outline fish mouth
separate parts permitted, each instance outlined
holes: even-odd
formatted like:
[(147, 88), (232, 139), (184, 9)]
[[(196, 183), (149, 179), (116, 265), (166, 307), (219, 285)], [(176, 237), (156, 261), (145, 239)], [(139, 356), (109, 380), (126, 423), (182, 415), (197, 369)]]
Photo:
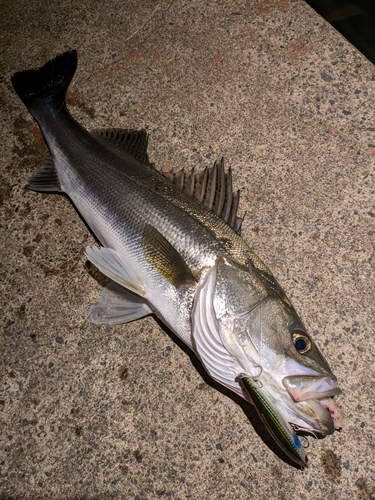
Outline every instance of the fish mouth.
[(338, 385), (336, 377), (328, 376), (324, 377), (320, 376), (296, 375), (298, 376), (290, 376), (284, 377), (282, 381), (283, 385), (289, 394), (293, 401), (297, 402), (320, 399), (334, 396), (340, 394), (342, 392)]
[(342, 427), (340, 409), (334, 401), (332, 397), (342, 392), (337, 385), (336, 377), (312, 376), (288, 376), (284, 387), (297, 397), (296, 386), (299, 390), (298, 394), (299, 400), (304, 396), (310, 399), (295, 401), (288, 391), (281, 397), (275, 397), (275, 393), (267, 383), (266, 379), (260, 380), (241, 374), (239, 376), (246, 391), (250, 397), (260, 417), (273, 438), (280, 447), (302, 470), (308, 463), (306, 452), (297, 435), (312, 435), (316, 437), (325, 437)]
[(331, 434), (336, 430), (341, 428), (343, 424), (340, 409), (333, 399), (334, 396), (341, 394), (342, 390), (338, 387), (337, 380), (334, 376), (310, 376), (301, 375), (285, 377), (282, 381), (283, 385), (293, 402), (294, 402), (292, 411), (293, 415), (290, 421), (291, 425), (300, 431), (311, 432), (317, 435), (324, 436)]

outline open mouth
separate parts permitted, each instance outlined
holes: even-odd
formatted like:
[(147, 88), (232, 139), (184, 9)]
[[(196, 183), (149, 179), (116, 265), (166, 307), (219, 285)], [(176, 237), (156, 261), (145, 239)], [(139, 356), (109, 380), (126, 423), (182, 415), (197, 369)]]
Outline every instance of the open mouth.
[[(287, 390), (290, 397), (279, 399), (275, 399), (262, 383), (241, 374), (242, 381), (257, 411), (269, 432), (285, 453), (298, 465), (303, 469), (307, 464), (307, 455), (297, 436), (309, 434), (322, 437), (331, 434), (336, 430), (341, 428), (343, 424), (339, 406), (334, 402), (333, 397), (341, 392), (334, 377), (298, 376), (285, 377), (283, 384)], [(307, 399), (302, 400), (303, 396)]]
[(294, 409), (289, 419), (289, 421), (295, 430), (305, 432), (323, 437), (331, 434), (342, 426), (340, 418), (334, 418), (333, 413), (339, 416), (339, 409), (338, 407), (331, 397), (326, 398), (311, 400), (295, 403)]
[(295, 412), (298, 419), (297, 427), (302, 430), (312, 431), (323, 436), (334, 433), (335, 429), (340, 429), (343, 424), (340, 409), (332, 398), (342, 392), (338, 385), (335, 377), (297, 376), (289, 376), (282, 380), (283, 385), (294, 402)]
[(341, 394), (341, 390), (338, 386), (336, 378), (331, 376), (321, 377), (323, 376), (296, 375), (298, 376), (288, 376), (283, 378), (282, 382), (292, 399), (296, 402), (319, 399)]

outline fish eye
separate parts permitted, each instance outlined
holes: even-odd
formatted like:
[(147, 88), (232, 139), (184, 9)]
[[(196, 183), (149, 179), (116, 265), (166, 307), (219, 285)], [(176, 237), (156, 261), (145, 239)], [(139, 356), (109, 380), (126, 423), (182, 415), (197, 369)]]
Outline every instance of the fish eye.
[(308, 336), (302, 333), (293, 332), (293, 342), (296, 349), (300, 354), (303, 354), (307, 352), (311, 349), (312, 345), (311, 341)]

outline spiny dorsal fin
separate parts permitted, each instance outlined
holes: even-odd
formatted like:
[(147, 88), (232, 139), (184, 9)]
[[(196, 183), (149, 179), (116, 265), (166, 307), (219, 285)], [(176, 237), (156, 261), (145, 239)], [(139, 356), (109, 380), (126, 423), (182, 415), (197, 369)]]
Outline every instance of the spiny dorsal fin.
[(195, 282), (194, 275), (181, 255), (172, 245), (157, 229), (150, 225), (146, 225), (143, 230), (142, 235), (142, 248), (147, 261), (153, 268), (170, 283), (177, 288), (183, 285)]
[(167, 178), (181, 190), (190, 196), (196, 199), (220, 217), (239, 234), (241, 233), (241, 226), (243, 219), (237, 216), (240, 194), (240, 190), (233, 194), (231, 167), (226, 173), (224, 167), (224, 159), (222, 158), (219, 162), (215, 162), (213, 166), (204, 170), (196, 175), (194, 168), (188, 171), (184, 169), (167, 172), (162, 174)]
[(151, 166), (147, 153), (148, 135), (145, 129), (139, 130), (113, 128), (109, 128), (107, 129), (95, 129), (91, 131), (91, 134), (99, 138), (107, 141), (111, 144), (122, 149), (143, 163)]

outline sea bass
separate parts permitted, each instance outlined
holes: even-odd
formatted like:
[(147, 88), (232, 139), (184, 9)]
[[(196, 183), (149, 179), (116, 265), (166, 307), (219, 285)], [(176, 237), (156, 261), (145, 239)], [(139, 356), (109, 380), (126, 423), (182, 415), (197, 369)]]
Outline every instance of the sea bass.
[(276, 441), (297, 466), (303, 468), (307, 463), (306, 453), (297, 434), (329, 435), (342, 426), (340, 410), (332, 398), (341, 392), (336, 378), (275, 278), (240, 235), (242, 221), (237, 215), (239, 192), (233, 193), (231, 168), (225, 172), (223, 160), (202, 172), (182, 170), (163, 175), (150, 163), (147, 152), (148, 135), (145, 131), (113, 129), (86, 131), (70, 114), (65, 105), (65, 94), (77, 67), (77, 51), (70, 51), (56, 57), (37, 70), (27, 70), (13, 74), (12, 81), (15, 90), (39, 125), (50, 152), (43, 166), (28, 182), (28, 187), (36, 191), (66, 193), (102, 246), (85, 249), (87, 258), (103, 273), (112, 280), (89, 312), (89, 321), (100, 324), (123, 324), (153, 313), (194, 351), (212, 378), (254, 404), (265, 425)]

